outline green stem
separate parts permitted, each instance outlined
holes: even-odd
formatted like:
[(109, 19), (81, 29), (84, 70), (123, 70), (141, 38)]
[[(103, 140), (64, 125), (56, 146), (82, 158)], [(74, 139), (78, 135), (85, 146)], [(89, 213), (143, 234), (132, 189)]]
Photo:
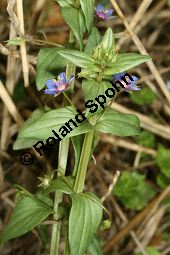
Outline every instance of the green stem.
[(121, 91), (119, 92), (115, 95), (115, 96), (106, 107), (103, 111), (98, 117), (96, 120), (96, 122), (104, 116), (104, 114), (105, 114), (109, 111), (110, 107), (117, 97), (122, 91)]
[[(70, 99), (64, 91), (63, 94), (66, 99), (70, 104), (73, 108), (74, 109), (76, 110), (76, 108)], [(76, 111), (76, 113), (77, 113), (77, 112)]]
[(24, 36), (25, 41), (28, 43), (36, 43), (34, 44), (38, 43), (36, 44), (47, 45), (52, 45), (52, 46), (64, 48), (64, 46), (59, 44), (57, 44), (53, 42), (43, 40), (31, 38), (32, 39), (28, 38), (25, 38)]
[[(51, 247), (50, 251), (50, 255), (58, 255), (58, 249), (59, 245), (60, 233), (61, 224), (59, 221), (60, 216), (58, 213), (58, 209), (59, 205), (62, 201), (63, 196), (61, 192), (55, 192), (54, 209), (54, 220), (56, 220), (56, 222), (57, 223), (53, 224), (52, 232)], [(68, 153), (69, 143), (69, 139), (65, 139), (60, 142), (59, 152), (58, 167), (62, 173), (63, 176), (65, 173), (67, 163)], [(59, 171), (57, 175), (61, 175)]]
[(91, 152), (92, 142), (93, 142), (94, 130), (91, 131), (85, 134), (85, 136), (84, 140), (81, 154), (78, 168), (76, 178), (74, 187), (74, 191), (77, 193), (83, 192), (85, 180), (87, 169), (88, 164)]
[[(60, 232), (61, 224), (59, 221), (60, 216), (58, 213), (58, 209), (59, 205), (62, 201), (63, 197), (63, 194), (60, 192), (56, 191), (55, 193), (54, 208), (54, 220), (56, 220), (56, 224), (53, 224), (52, 232), (51, 247), (50, 251), (50, 255), (58, 255), (59, 242), (60, 238)], [(58, 168), (61, 171), (58, 171), (58, 176), (61, 175), (65, 175), (66, 168), (68, 156), (69, 144), (69, 138), (67, 139), (63, 139), (60, 143), (59, 149)], [(68, 63), (66, 70), (66, 76), (69, 77), (70, 77), (71, 74), (69, 65)], [(65, 92), (64, 95), (71, 104), (72, 104), (70, 100), (67, 96)], [(69, 255), (69, 253), (67, 254)]]

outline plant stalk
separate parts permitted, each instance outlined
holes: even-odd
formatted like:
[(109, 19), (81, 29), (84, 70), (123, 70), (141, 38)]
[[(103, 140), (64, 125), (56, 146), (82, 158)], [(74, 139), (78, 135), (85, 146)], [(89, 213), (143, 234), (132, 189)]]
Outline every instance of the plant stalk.
[(76, 178), (74, 187), (74, 191), (77, 193), (79, 193), (83, 192), (85, 180), (87, 169), (88, 164), (91, 152), (92, 142), (93, 142), (94, 130), (91, 131), (85, 134), (85, 136), (84, 140), (81, 154), (78, 168)]
[[(58, 213), (58, 209), (59, 205), (62, 201), (63, 196), (62, 193), (57, 191), (56, 193), (55, 191), (54, 209), (54, 220), (57, 221), (54, 225), (53, 223), (52, 234), (51, 245), (50, 254), (51, 255), (56, 255), (60, 254), (58, 252), (60, 236), (60, 232), (61, 224), (59, 221), (60, 216)], [(68, 154), (69, 142), (69, 138), (65, 138), (67, 139), (64, 139), (60, 142), (59, 151), (58, 168), (63, 175), (65, 174), (67, 162)], [(60, 175), (59, 171), (58, 173), (58, 177)]]

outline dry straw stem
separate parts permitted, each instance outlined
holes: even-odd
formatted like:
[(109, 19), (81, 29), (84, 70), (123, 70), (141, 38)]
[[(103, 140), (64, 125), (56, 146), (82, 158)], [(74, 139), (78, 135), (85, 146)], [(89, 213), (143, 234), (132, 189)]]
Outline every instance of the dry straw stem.
[(145, 219), (147, 218), (147, 222), (148, 220), (148, 215), (152, 215), (157, 211), (160, 204), (170, 193), (170, 184), (161, 194), (148, 204), (149, 205), (145, 208), (139, 213), (131, 220), (130, 220), (128, 224), (124, 227), (114, 236), (107, 241), (104, 246), (104, 252), (108, 252), (112, 250), (115, 244), (122, 240), (129, 232)]
[(37, 0), (36, 5), (34, 9), (33, 15), (32, 15), (29, 28), (29, 33), (31, 34), (36, 30), (36, 26), (39, 18), (43, 9), (44, 6), (46, 2), (46, 0)]
[[(18, 125), (20, 128), (23, 125), (24, 121), (22, 117), (18, 111), (8, 92), (2, 82), (0, 80), (0, 96), (3, 102), (11, 115), (14, 120)], [(33, 150), (36, 156), (40, 161), (43, 167), (44, 167), (44, 163), (45, 164), (46, 169), (50, 171), (52, 170), (52, 167), (50, 163), (42, 156), (41, 158), (39, 155), (36, 151), (37, 150)]]
[(170, 140), (170, 130), (169, 126), (167, 126), (156, 123), (150, 118), (144, 115), (133, 110), (130, 110), (129, 108), (122, 106), (117, 103), (112, 103), (112, 105), (111, 107), (116, 110), (124, 113), (128, 113), (135, 114), (139, 118), (141, 126), (142, 127), (162, 137), (168, 139), (166, 140)]
[[(16, 32), (19, 36), (24, 37), (24, 27), (23, 4), (22, 0), (9, 0), (8, 3), (7, 10), (12, 24)], [(24, 86), (27, 87), (29, 86), (29, 68), (26, 49), (26, 44), (23, 40), (23, 42), (20, 47), (21, 53), (22, 64), (24, 81)], [(16, 15), (13, 10), (15, 5), (16, 4), (17, 4), (17, 8), (18, 18)]]
[[(130, 234), (132, 237), (137, 246), (139, 251), (143, 253), (141, 254), (148, 255), (145, 250), (144, 247), (138, 238), (138, 237), (135, 232), (136, 231), (131, 230), (130, 233)], [(126, 216), (121, 208), (114, 198), (113, 199), (114, 209), (115, 207), (116, 211), (121, 219), (125, 224), (128, 224), (128, 220)]]
[(19, 126), (22, 126), (23, 122), (24, 122), (23, 119), (19, 113), (14, 103), (8, 93), (5, 87), (0, 80), (0, 96), (3, 102), (11, 115), (15, 121)]
[[(140, 20), (143, 16), (148, 8), (152, 2), (154, 0), (143, 0), (136, 13), (130, 23), (131, 29), (134, 29), (136, 27)], [(120, 49), (121, 45), (127, 40), (123, 37), (121, 37), (117, 45), (117, 49)]]
[[(16, 60), (14, 58), (12, 54), (9, 54), (7, 60), (7, 68), (6, 75), (7, 73), (6, 83), (6, 87), (11, 96), (13, 93), (15, 81), (13, 80), (15, 80), (14, 76), (16, 64), (15, 63)], [(6, 107), (4, 107), (3, 110), (3, 116), (1, 132), (1, 148), (4, 150), (6, 150), (8, 146), (9, 136), (9, 128), (11, 120), (8, 111)], [(10, 40), (16, 38), (16, 33), (13, 27), (12, 22), (10, 25), (10, 34), (9, 38)], [(16, 49), (16, 46), (11, 46), (9, 50), (10, 53)]]
[[(24, 40), (20, 47), (21, 52), (22, 66), (23, 70), (24, 84), (25, 87), (29, 87), (29, 67), (28, 63), (26, 47), (26, 42), (25, 44)], [(25, 35), (23, 34), (25, 33), (24, 31), (24, 23), (23, 8), (23, 4), (22, 0), (17, 0), (17, 9), (18, 17), (20, 24), (20, 28), (21, 34)]]
[[(143, 246), (146, 247), (149, 245), (156, 232), (161, 221), (166, 212), (166, 208), (165, 206), (161, 206), (161, 207), (157, 209), (157, 210), (148, 221), (145, 227), (140, 234), (140, 237), (139, 237)], [(142, 239), (141, 237), (142, 235)]]
[[(119, 216), (125, 224), (128, 224), (128, 220), (126, 216), (116, 201), (113, 197), (114, 196), (111, 196), (109, 197), (113, 205)], [(108, 191), (105, 183), (103, 180), (103, 172), (102, 174), (102, 178), (99, 171), (94, 171), (94, 173), (96, 177), (100, 183), (100, 186), (103, 191), (107, 194), (110, 192), (111, 184)], [(142, 253), (143, 255), (147, 255), (136, 234), (132, 229), (130, 232), (130, 234), (131, 236), (134, 241), (139, 249)], [(113, 184), (115, 179), (117, 182), (117, 178), (119, 177), (119, 171), (113, 178), (111, 174), (109, 174), (113, 180)], [(106, 194), (105, 196), (102, 198), (105, 198)], [(108, 197), (107, 195), (106, 200)]]
[(125, 140), (126, 139), (116, 138), (118, 137), (113, 137), (106, 135), (101, 135), (101, 141), (103, 142), (112, 144), (116, 146), (128, 149), (133, 151), (140, 152), (144, 152), (152, 156), (155, 156), (156, 155), (156, 151), (152, 149), (142, 146), (139, 145)]
[[(115, 0), (111, 0), (111, 2), (118, 15), (121, 19), (124, 25), (128, 31), (138, 49), (140, 53), (145, 55), (149, 55), (142, 43), (140, 39), (138, 37), (133, 31), (133, 30), (127, 21), (124, 15)], [(145, 64), (147, 64), (150, 70), (153, 74), (161, 90), (166, 98), (169, 105), (170, 105), (170, 94), (166, 87), (166, 85), (158, 71), (153, 61), (149, 61)]]

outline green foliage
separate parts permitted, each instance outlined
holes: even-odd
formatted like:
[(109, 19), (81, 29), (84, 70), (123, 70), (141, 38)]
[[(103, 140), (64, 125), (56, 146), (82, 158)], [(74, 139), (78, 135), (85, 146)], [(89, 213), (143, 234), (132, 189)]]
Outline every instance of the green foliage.
[(34, 122), (35, 122), (43, 116), (44, 116), (45, 113), (49, 111), (45, 110), (40, 110), (38, 109), (34, 111), (31, 115), (28, 120), (24, 122), (24, 124), (20, 130), (19, 129), (19, 133), (17, 139), (14, 144), (13, 147), (14, 150), (17, 149), (15, 150), (20, 149), (33, 147), (31, 146), (37, 142), (37, 139), (35, 138), (28, 138), (22, 137), (22, 135), (21, 135), (23, 130), (30, 126), (34, 124)]
[(22, 45), (23, 44), (25, 40), (24, 39), (20, 37), (15, 37), (17, 38), (5, 41), (6, 42), (6, 46), (17, 45)]
[[(85, 102), (89, 100), (95, 100), (95, 96), (96, 97), (100, 95), (104, 95), (106, 90), (109, 88), (113, 88), (110, 82), (102, 81), (96, 81), (93, 79), (88, 80), (84, 79), (82, 83), (82, 90), (83, 88), (84, 98)], [(106, 103), (109, 99), (107, 96), (107, 100)]]
[(38, 90), (44, 89), (46, 81), (49, 79), (57, 76), (59, 69), (61, 70), (61, 69), (65, 67), (65, 66), (68, 61), (60, 56), (57, 52), (61, 49), (57, 47), (58, 48), (48, 48), (42, 49), (39, 51), (37, 63), (36, 74), (36, 85)]
[(55, 0), (53, 1), (58, 2), (58, 5), (59, 3), (61, 7), (70, 7), (74, 5), (74, 1), (73, 3), (74, 0)]
[(69, 220), (69, 241), (71, 253), (73, 255), (84, 255), (84, 254), (87, 250), (98, 228), (102, 218), (102, 207), (100, 206), (100, 202), (99, 200), (94, 194), (90, 193), (85, 193), (81, 194), (73, 194), (71, 195), (72, 199), (72, 205)]
[(84, 139), (84, 135), (78, 135), (80, 136), (75, 136), (71, 138), (72, 143), (73, 145), (75, 158), (74, 167), (73, 173), (75, 176), (75, 174), (77, 170), (81, 154), (81, 152), (83, 144)]
[(170, 178), (170, 166), (169, 162), (170, 158), (170, 150), (166, 148), (162, 145), (160, 145), (157, 152), (156, 159), (155, 159), (157, 164), (159, 167), (162, 174), (169, 178)]
[(85, 17), (86, 26), (88, 31), (89, 32), (90, 32), (93, 24), (93, 19), (94, 5), (95, 1), (93, 0), (80, 0), (80, 4)]
[(102, 40), (101, 44), (103, 47), (103, 49), (109, 52), (112, 50), (114, 50), (115, 46), (115, 40), (113, 32), (111, 28), (108, 28), (104, 35), (103, 39)]
[(93, 57), (101, 66), (104, 72), (105, 65), (106, 66), (112, 66), (116, 58), (115, 47), (115, 41), (113, 32), (111, 28), (108, 28), (104, 35), (102, 40), (100, 44), (94, 49)]
[(125, 71), (129, 69), (145, 62), (149, 60), (151, 60), (152, 59), (148, 56), (135, 53), (123, 53), (118, 55), (114, 63), (112, 63), (112, 67), (108, 67), (104, 70), (104, 74), (106, 75), (110, 75), (119, 73)]
[(91, 241), (89, 248), (88, 246), (88, 251), (87, 255), (100, 255), (104, 254), (102, 252), (101, 244), (99, 238), (96, 236), (94, 236), (92, 242)]
[(132, 101), (138, 105), (141, 105), (152, 104), (157, 98), (156, 94), (151, 90), (149, 88), (145, 87), (146, 88), (141, 88), (143, 89), (138, 92), (139, 93), (134, 93), (130, 94), (130, 99), (131, 97)]
[(141, 132), (140, 132), (139, 136), (136, 138), (137, 140), (140, 145), (148, 147), (153, 148), (155, 147), (156, 143), (155, 135), (152, 133), (148, 131), (144, 130)]
[(84, 52), (90, 55), (93, 53), (95, 47), (99, 44), (101, 40), (101, 36), (100, 33), (97, 28), (93, 27), (90, 35), (88, 39), (85, 47)]
[(80, 45), (80, 49), (84, 48), (83, 47), (83, 30), (85, 29), (82, 29), (82, 21), (84, 20), (84, 16), (82, 16), (82, 12), (73, 7), (69, 6), (71, 7), (63, 7), (61, 11), (62, 13), (62, 15), (65, 21), (71, 29), (72, 30)]
[(14, 101), (24, 100), (27, 96), (27, 92), (24, 86), (23, 82), (18, 82), (15, 87), (14, 90), (13, 96), (12, 97)]
[(163, 235), (163, 240), (168, 241), (170, 241), (170, 233), (168, 232), (164, 232)]
[[(163, 254), (158, 251), (153, 247), (147, 247), (146, 249), (146, 253), (149, 255), (161, 255)], [(142, 253), (136, 253), (138, 254), (134, 254), (137, 255), (142, 255)]]
[(130, 172), (123, 172), (114, 189), (114, 194), (119, 197), (119, 198), (124, 205), (128, 208), (139, 210), (146, 206), (148, 202), (155, 194), (155, 192), (151, 186), (145, 182), (145, 176), (140, 174), (136, 172), (128, 173)]
[(158, 174), (156, 178), (156, 181), (159, 186), (164, 189), (165, 188), (170, 184), (170, 178), (169, 178), (162, 174)]
[[(28, 148), (40, 140), (42, 140), (43, 141), (55, 135), (52, 132), (52, 130), (58, 131), (65, 123), (71, 119), (75, 120), (74, 119), (77, 112), (70, 106), (64, 108), (52, 110), (45, 113), (42, 111), (36, 111), (32, 114), (31, 119), (29, 119), (25, 122), (24, 126), (19, 132), (17, 139), (14, 144), (14, 150), (26, 148)], [(73, 130), (67, 134), (67, 137), (70, 137), (88, 132), (93, 129), (92, 128), (92, 127), (88, 121), (84, 121), (83, 123), (78, 125), (77, 127), (73, 127)]]
[[(167, 212), (170, 212), (170, 197), (166, 197), (163, 202), (164, 205), (166, 206)], [(170, 223), (169, 220), (168, 223)]]
[(4, 231), (1, 236), (0, 241), (1, 243), (7, 241), (7, 240), (15, 238), (24, 234), (32, 230), (37, 226), (52, 213), (53, 213), (53, 209), (51, 208), (46, 204), (40, 200), (35, 198), (36, 197), (28, 196), (24, 195), (18, 199), (16, 206), (13, 211), (9, 221)]
[(112, 109), (110, 109), (104, 113), (95, 126), (95, 129), (100, 132), (104, 133), (108, 133), (119, 136), (123, 136), (138, 135), (140, 131), (140, 127), (139, 120), (135, 115), (122, 113), (116, 111)]
[[(138, 135), (140, 130), (139, 120), (135, 115), (121, 113), (109, 108), (104, 109), (109, 100), (107, 96), (102, 108), (101, 102), (97, 102), (94, 98), (104, 95), (106, 90), (113, 87), (109, 81), (112, 79), (112, 74), (124, 71), (150, 60), (150, 57), (134, 53), (129, 53), (117, 54), (115, 50), (115, 37), (111, 28), (109, 27), (102, 38), (97, 28), (93, 28), (93, 22), (94, 0), (55, 0), (61, 7), (62, 14), (65, 21), (71, 29), (70, 38), (71, 47), (77, 50), (56, 47), (52, 48), (41, 49), (38, 55), (36, 82), (37, 88), (39, 90), (43, 89), (48, 79), (55, 78), (60, 71), (64, 72), (65, 66), (67, 77), (71, 76), (78, 66), (82, 69), (78, 77), (84, 77), (83, 86), (84, 101), (93, 100), (97, 105), (98, 112), (92, 111), (87, 111), (83, 116), (72, 106), (52, 110), (48, 109), (35, 110), (20, 130), (16, 141), (14, 144), (14, 149), (22, 149), (31, 147), (40, 140), (43, 141), (55, 137), (56, 142), (66, 137), (72, 137), (72, 142), (75, 154), (75, 161), (73, 175), (67, 177), (64, 175), (66, 168), (62, 165), (67, 165), (68, 146), (61, 141), (59, 151), (59, 170), (60, 175), (55, 179), (50, 175), (45, 174), (44, 178), (39, 178), (43, 187), (35, 197), (28, 193), (19, 199), (6, 228), (1, 238), (2, 242), (21, 235), (31, 230), (38, 225), (51, 214), (54, 213), (55, 219), (61, 218), (61, 224), (63, 219), (67, 221), (69, 214), (69, 223), (65, 225), (68, 232), (68, 243), (66, 243), (66, 249), (69, 247), (71, 255), (84, 255), (87, 251), (89, 255), (98, 255), (102, 254), (100, 243), (96, 235), (98, 229), (102, 230), (110, 226), (110, 221), (106, 220), (100, 225), (102, 217), (103, 207), (99, 199), (93, 193), (82, 193), (83, 191), (88, 162), (91, 157), (98, 140), (98, 132), (121, 136)], [(154, 196), (154, 191), (145, 181), (145, 176), (135, 173), (123, 173), (120, 178), (115, 188), (115, 193), (127, 208), (140, 209), (146, 205), (149, 200)], [(58, 252), (58, 242), (57, 238), (61, 235), (57, 220), (53, 226), (51, 248), (51, 254), (54, 251)], [(63, 193), (67, 194), (72, 200), (71, 211), (68, 202), (68, 207), (60, 201)], [(147, 146), (154, 143), (153, 138), (148, 139), (148, 134), (145, 134), (139, 138), (139, 142), (147, 143)], [(59, 201), (54, 201), (55, 212), (51, 209), (52, 201), (48, 194), (55, 191)], [(85, 47), (83, 43), (84, 35), (90, 34)], [(11, 40), (9, 45), (16, 44), (16, 39), (13, 43)], [(79, 122), (76, 117), (79, 113)], [(47, 233), (42, 231), (42, 236)], [(61, 84), (66, 83), (61, 80)]]
[(43, 193), (48, 194), (54, 191), (58, 191), (62, 192), (66, 194), (70, 194), (73, 193), (74, 178), (70, 176), (68, 177), (62, 176), (64, 177), (59, 177), (56, 179), (51, 181), (49, 187), (45, 189)]
[(170, 9), (170, 0), (167, 0), (167, 2)]
[(101, 71), (100, 70), (99, 66), (96, 65), (94, 59), (86, 53), (75, 50), (71, 50), (65, 49), (66, 50), (61, 50), (60, 49), (59, 54), (74, 64), (80, 67), (84, 68), (88, 68), (92, 71), (99, 72), (97, 71)]

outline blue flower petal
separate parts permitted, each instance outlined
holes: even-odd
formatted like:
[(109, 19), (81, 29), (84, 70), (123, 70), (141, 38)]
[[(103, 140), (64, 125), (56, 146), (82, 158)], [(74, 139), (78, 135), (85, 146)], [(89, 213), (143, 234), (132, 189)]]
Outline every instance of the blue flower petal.
[(47, 79), (46, 85), (48, 88), (53, 87), (55, 87), (55, 84), (56, 80), (54, 79), (49, 79), (48, 81)]
[(127, 85), (124, 90), (127, 91), (137, 91), (141, 90), (141, 88), (133, 85)]
[(111, 14), (112, 16), (113, 11), (114, 10), (111, 9), (107, 10), (106, 16), (109, 17)]
[(117, 81), (117, 80), (121, 80), (122, 76), (126, 75), (125, 74), (125, 72), (120, 72), (122, 73), (114, 74), (112, 75), (114, 80)]
[(62, 82), (62, 83), (66, 83), (66, 77), (65, 72), (63, 72), (58, 75), (58, 80)]
[(67, 84), (69, 84), (74, 80), (74, 76), (70, 76), (69, 81), (68, 79)]
[(96, 11), (100, 11), (105, 8), (104, 7), (104, 6), (100, 4), (99, 3), (96, 9)]
[(57, 92), (57, 90), (55, 89), (45, 89), (45, 94), (50, 94), (55, 95)]

